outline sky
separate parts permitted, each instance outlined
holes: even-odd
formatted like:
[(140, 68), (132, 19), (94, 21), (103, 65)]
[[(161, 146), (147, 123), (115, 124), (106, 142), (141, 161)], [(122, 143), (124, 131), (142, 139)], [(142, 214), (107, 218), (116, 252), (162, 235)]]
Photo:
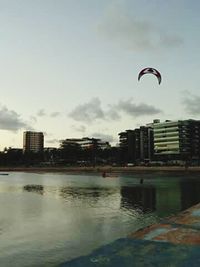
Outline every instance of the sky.
[[(155, 119), (165, 120), (190, 119), (200, 119), (200, 33), (199, 29), (200, 23), (200, 1), (196, 0), (153, 0), (149, 1), (144, 0), (46, 0), (0, 0), (0, 88), (1, 92), (0, 103), (0, 151), (6, 147), (23, 148), (23, 132), (27, 130), (40, 131), (44, 132), (45, 138), (45, 147), (59, 147), (59, 141), (67, 138), (78, 137), (96, 137), (109, 142), (114, 145), (118, 143), (118, 133), (130, 129), (134, 129), (151, 122)], [(158, 69), (162, 76), (162, 82), (160, 86), (154, 75), (145, 75), (138, 82), (138, 74), (144, 67), (152, 67)]]

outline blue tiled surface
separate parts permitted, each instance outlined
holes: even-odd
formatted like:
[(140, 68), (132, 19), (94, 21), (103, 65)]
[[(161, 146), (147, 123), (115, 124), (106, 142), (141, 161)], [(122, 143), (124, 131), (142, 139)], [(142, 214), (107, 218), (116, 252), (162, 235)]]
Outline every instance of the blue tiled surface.
[(126, 238), (119, 239), (108, 245), (102, 247), (96, 250), (89, 255), (80, 257), (60, 265), (60, 267), (141, 267), (145, 266), (150, 267), (200, 267), (200, 229), (195, 225), (200, 224), (200, 204), (199, 204), (183, 212), (176, 216), (166, 219), (165, 224), (162, 223), (145, 228), (140, 230)]
[(109, 267), (140, 267), (144, 266), (155, 267), (155, 266), (162, 267), (170, 267), (174, 266), (181, 267), (200, 267), (200, 246), (179, 245), (175, 245), (168, 243), (163, 243), (144, 240), (137, 240), (126, 238), (117, 240), (111, 244), (102, 247), (96, 250), (88, 256), (84, 256), (62, 264), (61, 267)]

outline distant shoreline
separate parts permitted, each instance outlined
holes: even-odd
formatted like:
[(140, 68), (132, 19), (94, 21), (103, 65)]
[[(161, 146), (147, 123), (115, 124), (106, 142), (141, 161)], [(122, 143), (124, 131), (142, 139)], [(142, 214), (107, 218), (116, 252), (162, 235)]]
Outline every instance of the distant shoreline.
[(200, 166), (196, 167), (189, 167), (186, 169), (185, 167), (177, 166), (158, 166), (148, 167), (144, 166), (126, 167), (117, 167), (107, 166), (101, 167), (103, 166), (95, 167), (0, 167), (0, 172), (53, 172), (74, 173), (78, 173), (82, 172), (91, 173), (100, 173), (104, 172), (121, 173), (137, 173), (164, 172), (175, 172), (191, 173), (189, 172), (196, 173), (200, 172)]

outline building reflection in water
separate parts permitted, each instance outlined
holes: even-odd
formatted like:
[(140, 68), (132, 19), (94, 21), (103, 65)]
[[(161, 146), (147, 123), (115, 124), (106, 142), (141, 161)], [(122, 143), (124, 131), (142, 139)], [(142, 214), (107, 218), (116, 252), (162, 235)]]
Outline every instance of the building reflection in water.
[(170, 179), (160, 182), (154, 182), (154, 185), (140, 185), (132, 187), (127, 187), (125, 186), (121, 188), (121, 208), (131, 209), (134, 210), (139, 209), (144, 212), (151, 212), (155, 211), (159, 217), (163, 217), (175, 214), (192, 206), (200, 202), (200, 181), (196, 179), (190, 179), (192, 180), (184, 179)]
[(104, 207), (105, 203), (109, 206), (115, 205), (115, 209), (119, 204), (118, 208), (125, 209), (131, 212), (140, 211), (145, 213), (150, 212), (155, 212), (159, 217), (163, 217), (175, 214), (192, 206), (200, 202), (200, 180), (191, 178), (192, 179), (169, 179), (164, 179), (152, 180), (151, 184), (140, 183), (136, 185), (134, 184), (128, 186), (124, 185), (120, 187), (104, 188), (106, 187), (83, 187), (63, 186), (55, 187), (31, 184), (24, 185), (22, 190), (29, 192), (34, 192), (41, 195), (49, 194), (61, 198), (70, 203), (77, 201), (86, 203), (90, 203), (90, 205), (95, 205), (99, 200)]
[(143, 186), (139, 186), (129, 187), (123, 186), (121, 189), (121, 208), (132, 209), (132, 210), (139, 209), (144, 212), (150, 212), (155, 211), (156, 207), (156, 188), (152, 186), (147, 186), (149, 187)]
[(200, 184), (199, 180), (194, 180), (196, 179), (187, 180), (185, 179), (180, 181), (181, 195), (181, 204), (182, 210), (184, 210), (200, 202)]
[(180, 202), (181, 194), (179, 180), (175, 180), (171, 179), (167, 180), (167, 179), (160, 183), (159, 180), (156, 184), (156, 197), (157, 201), (156, 206), (156, 211), (159, 217), (163, 217), (175, 214), (180, 211), (181, 211), (181, 200)]

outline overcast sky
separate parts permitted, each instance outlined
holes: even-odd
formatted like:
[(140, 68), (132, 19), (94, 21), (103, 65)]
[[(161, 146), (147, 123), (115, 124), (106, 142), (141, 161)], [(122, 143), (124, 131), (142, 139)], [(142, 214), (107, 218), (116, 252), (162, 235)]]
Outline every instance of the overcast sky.
[[(97, 137), (108, 140), (114, 144), (118, 141), (118, 133), (128, 129), (133, 129), (160, 117), (161, 121), (168, 119), (200, 119), (200, 28), (200, 1), (196, 0), (150, 0), (122, 0), (0, 0), (0, 88), (1, 92), (0, 103), (0, 150), (6, 146), (22, 147), (22, 138), (24, 130), (44, 131), (45, 135), (45, 146), (59, 146), (59, 140), (72, 137)], [(158, 69), (162, 75), (162, 83), (159, 85), (154, 75), (144, 75), (138, 83), (137, 78), (139, 71), (146, 67), (152, 67)]]

